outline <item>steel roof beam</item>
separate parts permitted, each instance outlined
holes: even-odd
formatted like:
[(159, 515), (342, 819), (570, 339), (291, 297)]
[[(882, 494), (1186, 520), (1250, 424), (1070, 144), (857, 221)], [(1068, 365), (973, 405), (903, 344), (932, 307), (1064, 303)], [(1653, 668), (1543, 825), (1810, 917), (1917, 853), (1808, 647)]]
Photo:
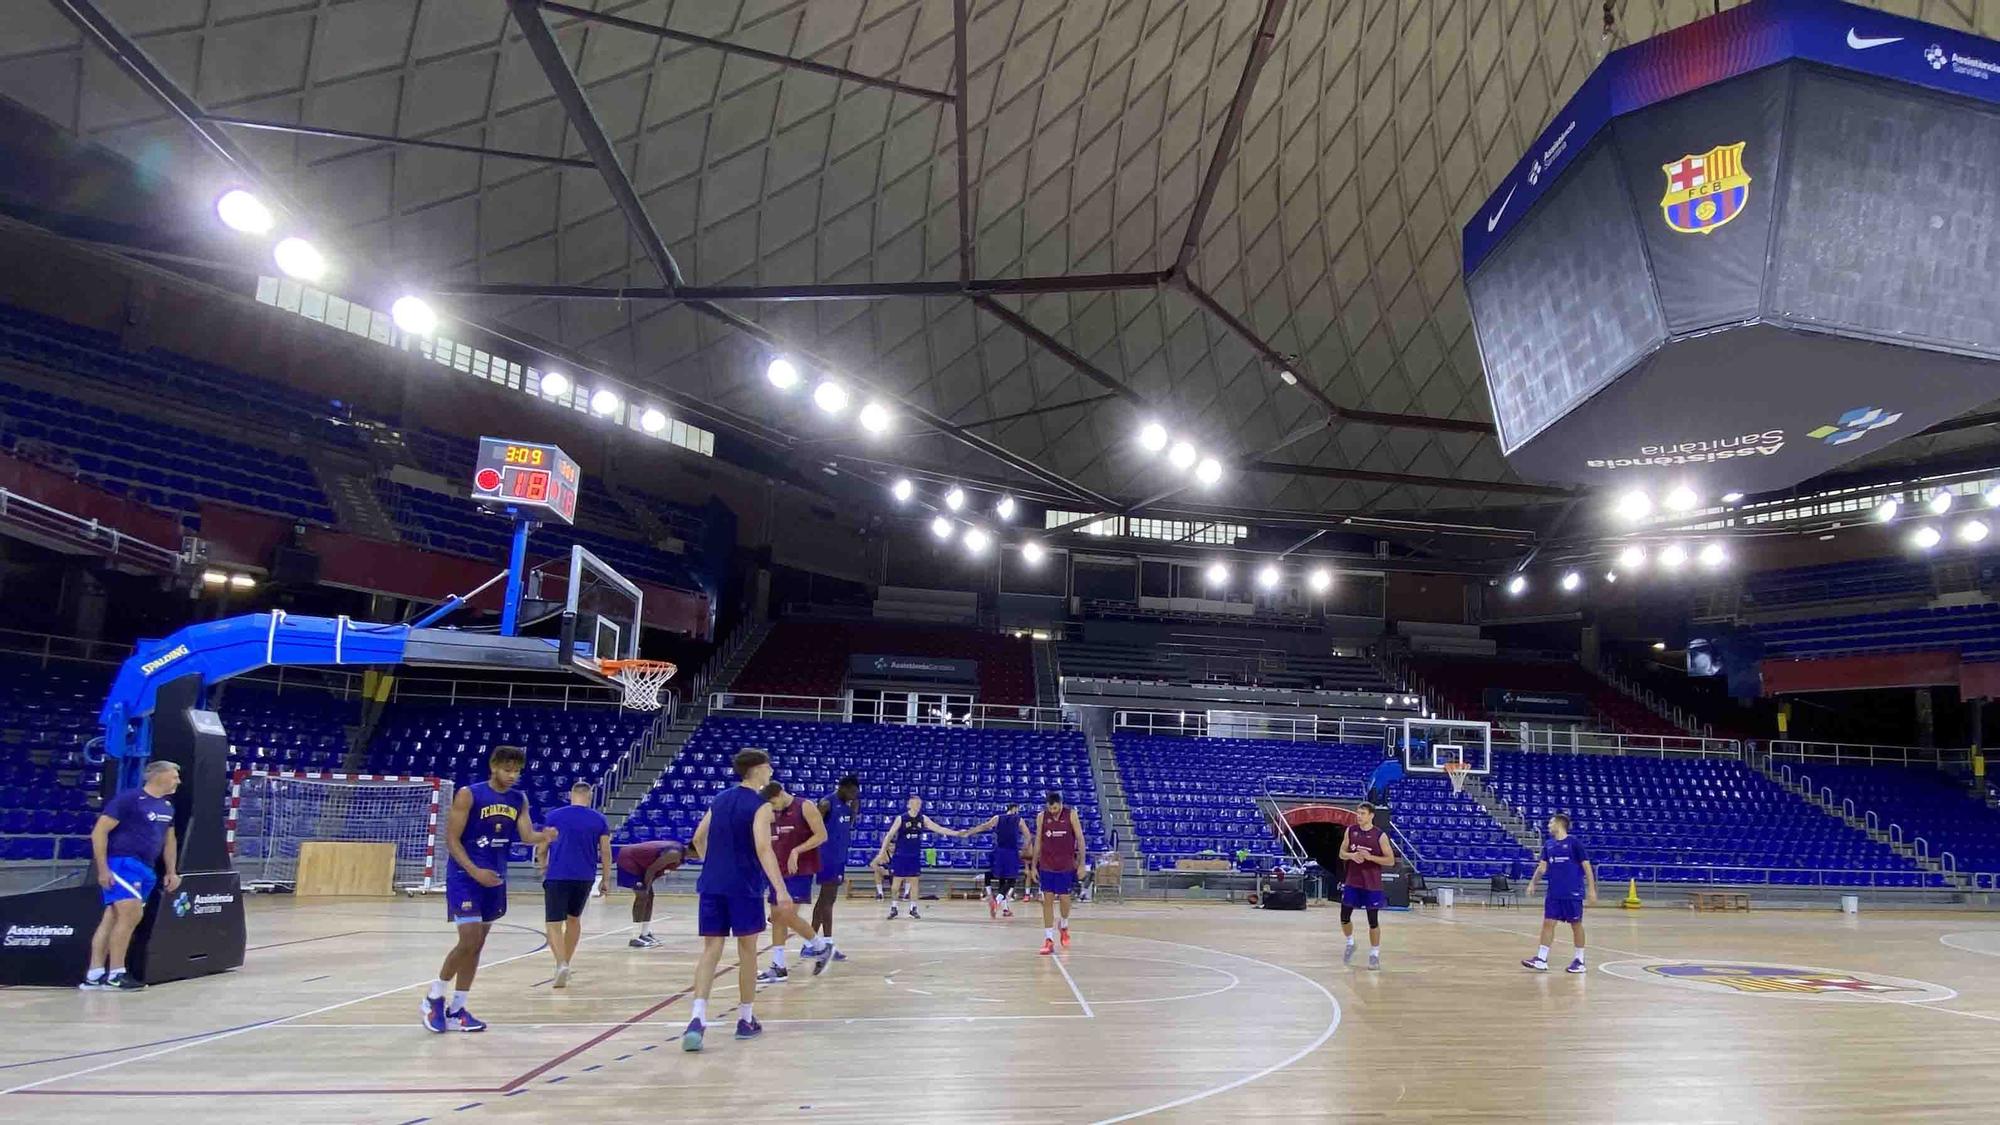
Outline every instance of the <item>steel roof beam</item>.
[[(231, 127), (382, 145), (423, 148), (482, 156), (586, 169), (596, 167), (591, 160), (477, 146), (425, 139), (400, 137), (327, 127), (289, 124), (210, 114), (203, 117), (206, 121)], [(358, 149), (343, 155), (356, 155)]]
[(435, 295), (580, 300), (647, 300), (789, 302), (864, 300), (903, 297), (966, 297), (1136, 290), (1155, 288), (1164, 281), (1164, 273), (1152, 272), (1090, 274), (981, 279), (969, 281), (911, 281), (732, 286), (623, 287), (521, 283), (439, 282), (428, 286)]

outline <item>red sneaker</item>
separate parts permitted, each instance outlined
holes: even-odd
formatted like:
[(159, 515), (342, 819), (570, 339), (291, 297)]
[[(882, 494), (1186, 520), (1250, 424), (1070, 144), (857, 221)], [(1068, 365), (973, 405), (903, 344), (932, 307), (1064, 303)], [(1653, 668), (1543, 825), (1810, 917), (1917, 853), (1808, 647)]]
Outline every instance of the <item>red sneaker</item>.
[(988, 900), (990, 917), (994, 918), (998, 918), (998, 897), (989, 895)]
[(1052, 955), (1055, 950), (1054, 943), (1046, 938), (1039, 951), (1041, 955)]
[(1069, 929), (1065, 927), (1059, 930), (1060, 940), (1061, 946), (1066, 949), (1070, 946), (1071, 942)]

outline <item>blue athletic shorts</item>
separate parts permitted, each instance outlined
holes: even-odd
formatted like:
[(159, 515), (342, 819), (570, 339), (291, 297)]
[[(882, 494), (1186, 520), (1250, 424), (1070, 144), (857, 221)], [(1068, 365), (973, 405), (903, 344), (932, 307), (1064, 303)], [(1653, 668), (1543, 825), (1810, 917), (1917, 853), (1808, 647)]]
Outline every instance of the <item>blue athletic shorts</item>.
[(451, 924), (492, 923), (507, 913), (507, 889), (504, 881), (497, 887), (484, 887), (454, 866), (447, 870), (445, 886), (447, 917)]
[(1583, 920), (1584, 900), (1583, 896), (1552, 896), (1546, 897), (1544, 915), (1545, 919), (1560, 922), (1579, 923)]
[(844, 870), (836, 868), (837, 869), (823, 869), (815, 878), (816, 882), (821, 886), (832, 885), (836, 886), (844, 883), (845, 878)]
[(1073, 894), (1078, 877), (1075, 871), (1052, 871), (1045, 869), (1038, 869), (1038, 879), (1042, 892), (1046, 894), (1059, 896)]
[(643, 883), (643, 872), (630, 872), (618, 867), (616, 871), (616, 882), (619, 887), (629, 889), (639, 889)]
[[(813, 892), (814, 874), (789, 876), (785, 877), (785, 889), (795, 903), (810, 903)], [(766, 901), (775, 905), (776, 897), (775, 892), (767, 889)]]
[(705, 893), (698, 896), (698, 934), (703, 937), (726, 936), (744, 937), (761, 934), (765, 927), (764, 899), (754, 895), (730, 895)]
[(1343, 884), (1341, 900), (1342, 905), (1349, 908), (1370, 909), (1386, 909), (1386, 897), (1383, 891), (1376, 889), (1372, 890)]
[(898, 852), (891, 856), (890, 871), (892, 876), (902, 878), (920, 876), (922, 871), (922, 853), (914, 852), (906, 853)]
[(1022, 861), (1018, 852), (1006, 849), (995, 849), (990, 856), (990, 872), (992, 877), (1006, 879), (1018, 878), (1022, 873)]
[(120, 901), (135, 900), (144, 905), (158, 881), (153, 865), (136, 857), (128, 856), (109, 856), (105, 862), (113, 880), (111, 888), (101, 891), (101, 904), (110, 905)]

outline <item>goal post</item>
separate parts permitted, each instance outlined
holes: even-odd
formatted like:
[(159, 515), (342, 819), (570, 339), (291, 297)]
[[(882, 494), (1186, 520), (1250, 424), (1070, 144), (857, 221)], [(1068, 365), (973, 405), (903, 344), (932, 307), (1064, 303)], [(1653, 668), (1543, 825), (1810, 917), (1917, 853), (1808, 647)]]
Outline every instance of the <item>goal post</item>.
[(1463, 764), (1466, 773), (1481, 775), (1490, 774), (1492, 766), (1491, 724), (1483, 721), (1407, 718), (1402, 721), (1402, 752), (1406, 771), (1413, 773), (1445, 774), (1448, 766)]
[(283, 770), (237, 770), (233, 776), (226, 827), (226, 847), (245, 884), (290, 887), (296, 883), (300, 845), (317, 840), (387, 843), (395, 845), (395, 886), (413, 893), (430, 891), (436, 882), (435, 859), (441, 812), (449, 798), (451, 783), (436, 777)]

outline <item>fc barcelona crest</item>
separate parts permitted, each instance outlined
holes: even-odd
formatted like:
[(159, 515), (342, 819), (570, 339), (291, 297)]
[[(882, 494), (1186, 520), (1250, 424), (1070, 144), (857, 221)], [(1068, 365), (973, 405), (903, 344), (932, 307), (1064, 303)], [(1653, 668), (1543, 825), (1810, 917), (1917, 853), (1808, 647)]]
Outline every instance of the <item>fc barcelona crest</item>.
[(1718, 146), (1703, 154), (1688, 154), (1676, 161), (1663, 165), (1667, 183), (1661, 205), (1667, 226), (1678, 232), (1706, 234), (1727, 223), (1740, 214), (1747, 202), (1751, 178), (1743, 168), (1742, 156), (1746, 142)]

